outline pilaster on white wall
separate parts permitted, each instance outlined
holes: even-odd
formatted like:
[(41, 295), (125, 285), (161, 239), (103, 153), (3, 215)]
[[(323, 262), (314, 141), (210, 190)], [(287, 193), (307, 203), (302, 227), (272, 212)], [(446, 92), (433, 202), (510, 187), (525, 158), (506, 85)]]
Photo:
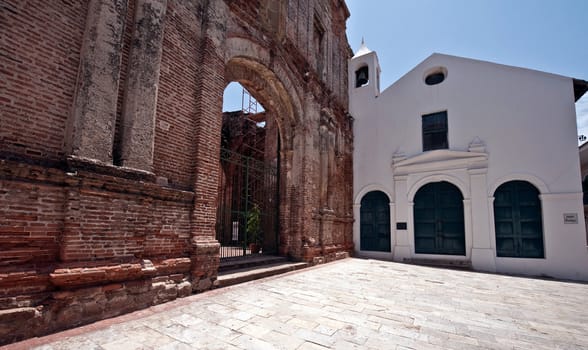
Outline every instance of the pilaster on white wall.
[(465, 240), (465, 244), (466, 258), (470, 258), (473, 245), (474, 238), (472, 214), (472, 199), (463, 199), (463, 212), (464, 220)]
[[(400, 211), (404, 218), (398, 220), (398, 222), (407, 222), (407, 230), (397, 230), (397, 245), (395, 246), (394, 253), (395, 261), (402, 261), (411, 259), (414, 253), (414, 244), (410, 241), (414, 242), (414, 223), (412, 214), (407, 214), (413, 212), (414, 203), (406, 201), (406, 196), (403, 196), (404, 200), (396, 206), (398, 216), (400, 217)], [(406, 186), (406, 182), (402, 180), (401, 188)], [(397, 192), (398, 194), (399, 188), (398, 187)]]
[(471, 264), (474, 269), (482, 271), (496, 272), (495, 253), (493, 245), (493, 237), (490, 225), (493, 225), (494, 220), (490, 218), (490, 213), (493, 212), (489, 208), (489, 203), (487, 195), (487, 177), (485, 172), (480, 173), (470, 173), (472, 204), (471, 212), (473, 225), (473, 239), (471, 253)]
[(353, 223), (353, 237), (354, 249), (357, 254), (360, 250), (360, 213), (361, 205), (359, 204), (354, 204), (353, 207), (353, 214), (355, 219)]
[(474, 173), (470, 172), (471, 195), (472, 201), (472, 220), (474, 224), (473, 231), (475, 232), (472, 245), (473, 249), (491, 249), (491, 239), (489, 223), (490, 222), (488, 214), (489, 212), (487, 197), (487, 179), (486, 172), (478, 173)]
[(396, 217), (395, 205), (394, 201), (389, 203), (390, 215), (390, 230), (391, 238), (390, 236), (391, 248), (391, 252), (392, 254), (391, 259), (394, 259), (394, 248), (397, 244), (397, 236), (398, 236), (396, 228), (396, 222), (397, 224)]
[(397, 222), (407, 222), (408, 218), (408, 205), (409, 201), (407, 195), (407, 176), (394, 176), (395, 201), (396, 205), (396, 214)]

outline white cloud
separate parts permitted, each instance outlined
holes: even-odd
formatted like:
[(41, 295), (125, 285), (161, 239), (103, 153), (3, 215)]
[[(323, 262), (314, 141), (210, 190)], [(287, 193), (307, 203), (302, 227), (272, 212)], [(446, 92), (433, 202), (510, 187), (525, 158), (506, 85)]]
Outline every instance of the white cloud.
[[(588, 138), (588, 92), (581, 99), (576, 102), (576, 111), (577, 121), (578, 135), (584, 135)], [(584, 142), (579, 142), (582, 143)]]

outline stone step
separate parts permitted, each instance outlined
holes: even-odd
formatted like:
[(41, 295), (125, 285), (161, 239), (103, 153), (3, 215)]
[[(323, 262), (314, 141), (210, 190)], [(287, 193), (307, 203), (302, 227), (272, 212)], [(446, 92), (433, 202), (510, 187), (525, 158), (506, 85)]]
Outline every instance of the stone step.
[(404, 259), (403, 262), (411, 264), (427, 266), (438, 267), (451, 268), (468, 270), (472, 269), (471, 261), (465, 260), (456, 260), (434, 259), (421, 259), (415, 258), (417, 259)]
[(310, 264), (303, 262), (281, 262), (267, 265), (250, 267), (227, 271), (219, 272), (218, 279), (218, 287), (224, 287), (236, 284), (250, 281), (262, 278), (293, 271), (307, 267)]
[(288, 261), (286, 257), (258, 254), (235, 258), (221, 259), (219, 268), (219, 272), (223, 271), (227, 271), (251, 267), (258, 266), (280, 263), (284, 263)]

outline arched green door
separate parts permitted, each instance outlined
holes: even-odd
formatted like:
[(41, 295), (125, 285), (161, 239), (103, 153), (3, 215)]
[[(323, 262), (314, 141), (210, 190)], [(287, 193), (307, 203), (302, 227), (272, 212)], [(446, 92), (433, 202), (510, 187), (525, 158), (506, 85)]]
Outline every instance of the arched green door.
[(424, 254), (465, 255), (465, 239), (463, 197), (459, 189), (453, 185), (447, 182), (436, 182), (427, 184), (419, 189), (414, 198), (414, 221), (415, 253)]
[(494, 209), (496, 240), (496, 251), (498, 257), (544, 258), (544, 253), (541, 208), (541, 203), (539, 197), (539, 191), (530, 183), (523, 181), (510, 181), (500, 186), (495, 192), (494, 197)]
[(361, 200), (360, 219), (360, 250), (365, 251), (374, 251), (391, 252), (390, 237), (390, 212), (389, 199), (386, 194), (380, 191), (373, 191), (366, 194)]

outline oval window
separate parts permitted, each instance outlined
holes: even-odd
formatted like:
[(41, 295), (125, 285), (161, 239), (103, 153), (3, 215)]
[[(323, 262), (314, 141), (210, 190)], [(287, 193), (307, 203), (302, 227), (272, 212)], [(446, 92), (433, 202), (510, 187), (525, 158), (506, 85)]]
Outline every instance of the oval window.
[(425, 79), (425, 83), (428, 85), (435, 85), (440, 83), (444, 81), (445, 77), (445, 74), (442, 72), (434, 72), (436, 73), (429, 74)]

